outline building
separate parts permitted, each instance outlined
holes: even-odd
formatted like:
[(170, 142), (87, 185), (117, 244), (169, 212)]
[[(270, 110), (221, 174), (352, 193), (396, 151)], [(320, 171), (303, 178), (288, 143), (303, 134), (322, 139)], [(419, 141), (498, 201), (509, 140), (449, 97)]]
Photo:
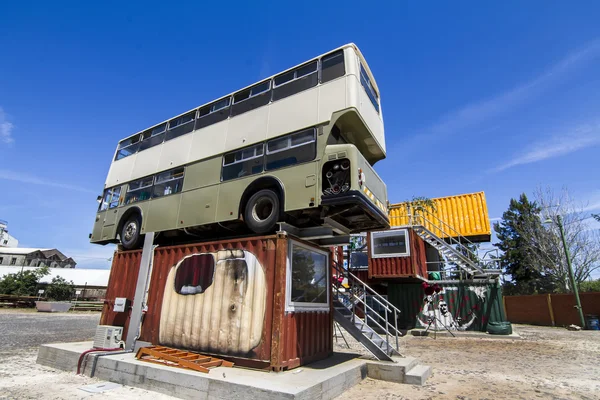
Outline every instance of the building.
[(369, 298), (374, 296), (388, 301), (402, 312), (396, 322), (403, 329), (421, 328), (486, 331), (488, 322), (504, 321), (504, 315), (496, 253), (479, 250), (479, 245), (491, 241), (491, 230), (484, 193), (479, 192), (431, 199), (434, 206), (415, 203), (400, 203), (390, 205), (390, 230), (356, 235), (345, 257), (348, 261), (348, 286), (363, 286), (372, 290), (371, 294), (364, 296), (365, 307), (371, 318), (382, 318), (380, 303)]
[(46, 266), (50, 268), (73, 268), (76, 266), (76, 262), (71, 258), (66, 256), (57, 249), (22, 248), (12, 247), (0, 247), (0, 266), (27, 267), (39, 267)]
[(0, 247), (18, 247), (18, 240), (9, 234), (8, 229), (8, 225), (7, 221), (1, 220), (0, 221)]

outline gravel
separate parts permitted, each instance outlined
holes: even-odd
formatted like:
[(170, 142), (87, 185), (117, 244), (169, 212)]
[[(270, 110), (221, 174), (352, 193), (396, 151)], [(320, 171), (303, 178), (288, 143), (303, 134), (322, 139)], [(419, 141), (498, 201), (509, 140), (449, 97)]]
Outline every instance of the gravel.
[(37, 347), (41, 344), (57, 342), (72, 342), (92, 340), (95, 334), (96, 327), (100, 319), (100, 313), (41, 313), (34, 310), (25, 310), (1, 309), (0, 314), (0, 353), (12, 352), (16, 349), (27, 349)]

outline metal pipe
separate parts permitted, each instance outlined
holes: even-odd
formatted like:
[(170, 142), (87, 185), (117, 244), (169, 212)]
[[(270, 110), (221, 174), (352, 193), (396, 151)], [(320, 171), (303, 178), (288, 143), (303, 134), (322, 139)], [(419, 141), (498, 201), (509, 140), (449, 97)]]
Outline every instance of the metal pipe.
[(581, 324), (582, 329), (585, 329), (586, 325), (581, 305), (577, 284), (576, 284), (572, 267), (569, 251), (566, 241), (562, 221), (562, 217), (559, 213), (557, 216), (557, 224), (559, 228), (560, 234), (566, 257), (568, 270), (570, 281), (575, 298), (576, 302), (576, 308), (578, 312)]
[(93, 360), (92, 368), (90, 374), (90, 378), (94, 377), (94, 375), (97, 364), (99, 358), (106, 355), (116, 355), (128, 353), (132, 352), (132, 350), (125, 350), (118, 352), (119, 351), (111, 352), (109, 351), (104, 353), (96, 354)]

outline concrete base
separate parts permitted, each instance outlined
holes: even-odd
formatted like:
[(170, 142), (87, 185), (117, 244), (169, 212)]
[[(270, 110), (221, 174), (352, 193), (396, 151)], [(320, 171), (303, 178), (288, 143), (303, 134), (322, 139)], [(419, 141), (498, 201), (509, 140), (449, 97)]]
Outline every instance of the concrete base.
[[(409, 357), (397, 359), (395, 363), (378, 362), (360, 358), (357, 354), (337, 353), (327, 359), (288, 371), (278, 373), (236, 368), (213, 367), (208, 374), (136, 360), (133, 353), (106, 355), (96, 358), (92, 352), (86, 357), (87, 361), (82, 364), (82, 374), (90, 375), (95, 364), (94, 376), (102, 380), (133, 386), (185, 399), (332, 399), (368, 377), (402, 383), (415, 374), (416, 360)], [(39, 346), (37, 363), (59, 369), (76, 372), (78, 360), (82, 352), (92, 348), (92, 342), (52, 344)], [(421, 379), (423, 383), (428, 374)]]
[[(519, 340), (523, 338), (520, 335), (514, 331), (514, 326), (513, 328), (513, 333), (509, 335), (495, 335), (484, 332), (474, 331), (452, 331), (455, 337), (463, 338), (494, 339), (515, 340)], [(435, 331), (430, 330), (426, 332), (425, 329), (413, 329), (409, 331), (413, 336), (436, 337), (441, 337), (445, 338), (449, 337), (452, 338), (452, 335), (446, 330), (434, 332)]]

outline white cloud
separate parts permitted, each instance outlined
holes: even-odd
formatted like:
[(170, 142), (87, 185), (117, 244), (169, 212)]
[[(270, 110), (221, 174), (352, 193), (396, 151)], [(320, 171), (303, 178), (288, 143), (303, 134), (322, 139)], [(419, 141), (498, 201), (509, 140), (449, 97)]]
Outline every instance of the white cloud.
[(568, 133), (554, 136), (547, 140), (536, 143), (532, 145), (522, 153), (493, 169), (492, 172), (499, 172), (519, 165), (523, 165), (532, 163), (569, 154), (588, 147), (595, 146), (600, 144), (600, 124), (584, 125), (577, 128)]
[(25, 173), (10, 170), (0, 169), (0, 180), (9, 180), (29, 184), (40, 185), (54, 187), (87, 193), (96, 194), (96, 191), (91, 190), (80, 186), (57, 182), (52, 181)]
[(553, 83), (558, 82), (576, 68), (600, 56), (600, 40), (595, 40), (584, 47), (569, 54), (556, 64), (534, 79), (497, 96), (489, 99), (468, 105), (443, 117), (440, 121), (429, 128), (419, 135), (420, 138), (433, 137), (455, 133), (478, 125), (492, 118), (500, 115), (510, 110), (546, 89)]
[(12, 136), (12, 132), (14, 125), (9, 121), (7, 116), (2, 107), (0, 107), (0, 142), (4, 143), (9, 144), (14, 142), (14, 138)]

